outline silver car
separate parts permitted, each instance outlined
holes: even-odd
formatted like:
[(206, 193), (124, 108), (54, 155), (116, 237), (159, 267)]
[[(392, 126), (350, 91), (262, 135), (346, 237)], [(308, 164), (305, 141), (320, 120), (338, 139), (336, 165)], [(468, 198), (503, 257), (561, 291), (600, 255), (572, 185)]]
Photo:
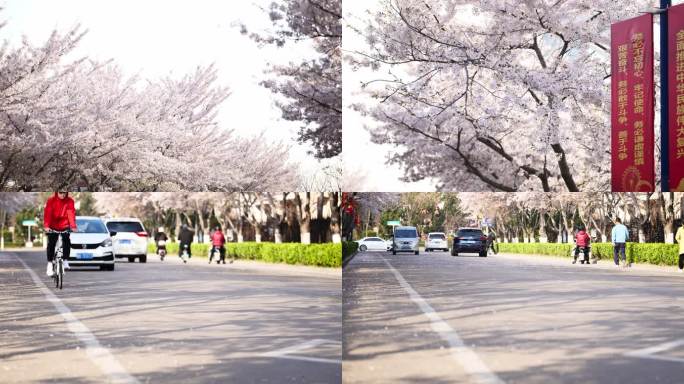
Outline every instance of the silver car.
[(418, 232), (416, 228), (412, 226), (399, 226), (394, 228), (394, 232), (392, 252), (393, 256), (398, 252), (412, 252), (416, 255), (420, 254), (419, 253), (419, 239)]

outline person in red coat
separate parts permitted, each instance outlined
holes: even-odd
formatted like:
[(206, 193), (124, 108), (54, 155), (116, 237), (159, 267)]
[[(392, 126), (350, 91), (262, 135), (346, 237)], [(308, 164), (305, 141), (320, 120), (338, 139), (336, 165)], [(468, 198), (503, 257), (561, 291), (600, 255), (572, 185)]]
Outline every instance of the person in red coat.
[(576, 248), (575, 248), (573, 264), (575, 264), (578, 257), (580, 249), (584, 248), (587, 253), (590, 251), (590, 243), (591, 239), (585, 230), (581, 227), (575, 236)]
[[(224, 235), (221, 230), (221, 228), (217, 226), (211, 236), (212, 245), (213, 247), (209, 262), (211, 263), (211, 256), (213, 256), (214, 249), (218, 249), (220, 254), (220, 258), (219, 263), (221, 262), (225, 265), (225, 247), (224, 245), (226, 241)], [(233, 263), (233, 259), (232, 257), (230, 263)]]
[[(44, 211), (44, 228), (48, 238), (47, 251), (47, 268), (46, 272), (48, 276), (52, 276), (53, 272), (52, 267), (52, 262), (55, 256), (55, 248), (59, 235), (62, 239), (63, 259), (63, 264), (65, 269), (69, 268), (67, 260), (70, 254), (70, 238), (68, 230), (77, 231), (75, 212), (74, 200), (68, 196), (68, 192), (62, 191), (56, 191), (54, 195), (47, 200)], [(68, 231), (60, 234), (49, 232), (52, 231)]]

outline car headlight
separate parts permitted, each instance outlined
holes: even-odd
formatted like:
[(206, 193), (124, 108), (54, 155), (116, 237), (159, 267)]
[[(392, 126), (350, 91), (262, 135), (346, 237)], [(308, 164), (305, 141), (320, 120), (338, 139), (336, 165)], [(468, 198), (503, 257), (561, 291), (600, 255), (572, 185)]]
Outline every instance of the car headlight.
[(104, 247), (111, 247), (112, 245), (112, 239), (110, 238), (108, 238), (104, 240), (100, 245)]

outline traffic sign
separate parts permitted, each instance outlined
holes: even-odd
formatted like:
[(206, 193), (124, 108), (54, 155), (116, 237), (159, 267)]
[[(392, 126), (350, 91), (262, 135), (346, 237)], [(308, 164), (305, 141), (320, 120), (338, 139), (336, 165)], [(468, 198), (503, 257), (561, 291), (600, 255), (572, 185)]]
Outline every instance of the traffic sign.
[(34, 220), (23, 220), (22, 223), (23, 226), (36, 226), (36, 221)]
[(390, 226), (400, 226), (401, 224), (402, 223), (398, 220), (394, 220), (396, 221), (387, 221), (387, 225)]

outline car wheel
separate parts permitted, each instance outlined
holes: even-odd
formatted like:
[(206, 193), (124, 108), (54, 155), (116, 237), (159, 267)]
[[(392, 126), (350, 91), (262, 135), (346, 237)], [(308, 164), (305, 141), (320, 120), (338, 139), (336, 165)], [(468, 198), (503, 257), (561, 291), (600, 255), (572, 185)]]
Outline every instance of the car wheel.
[(147, 255), (141, 255), (139, 258), (139, 262), (144, 263), (146, 263), (147, 259)]
[(128, 262), (131, 263), (135, 262), (135, 257), (128, 257)]
[(107, 271), (113, 271), (115, 267), (115, 264), (110, 264), (112, 265), (102, 265), (100, 266), (100, 270)]
[(393, 255), (396, 255), (396, 251), (394, 249), (392, 252)]
[(415, 251), (415, 255), (419, 255), (419, 251)]
[(456, 252), (456, 251), (452, 249), (451, 255), (455, 257), (456, 256), (458, 256), (458, 252)]
[(359, 248), (360, 251), (365, 252), (367, 250), (367, 246), (365, 245), (361, 245)]
[(479, 255), (481, 257), (487, 257), (487, 253), (486, 251), (484, 252), (480, 252)]

